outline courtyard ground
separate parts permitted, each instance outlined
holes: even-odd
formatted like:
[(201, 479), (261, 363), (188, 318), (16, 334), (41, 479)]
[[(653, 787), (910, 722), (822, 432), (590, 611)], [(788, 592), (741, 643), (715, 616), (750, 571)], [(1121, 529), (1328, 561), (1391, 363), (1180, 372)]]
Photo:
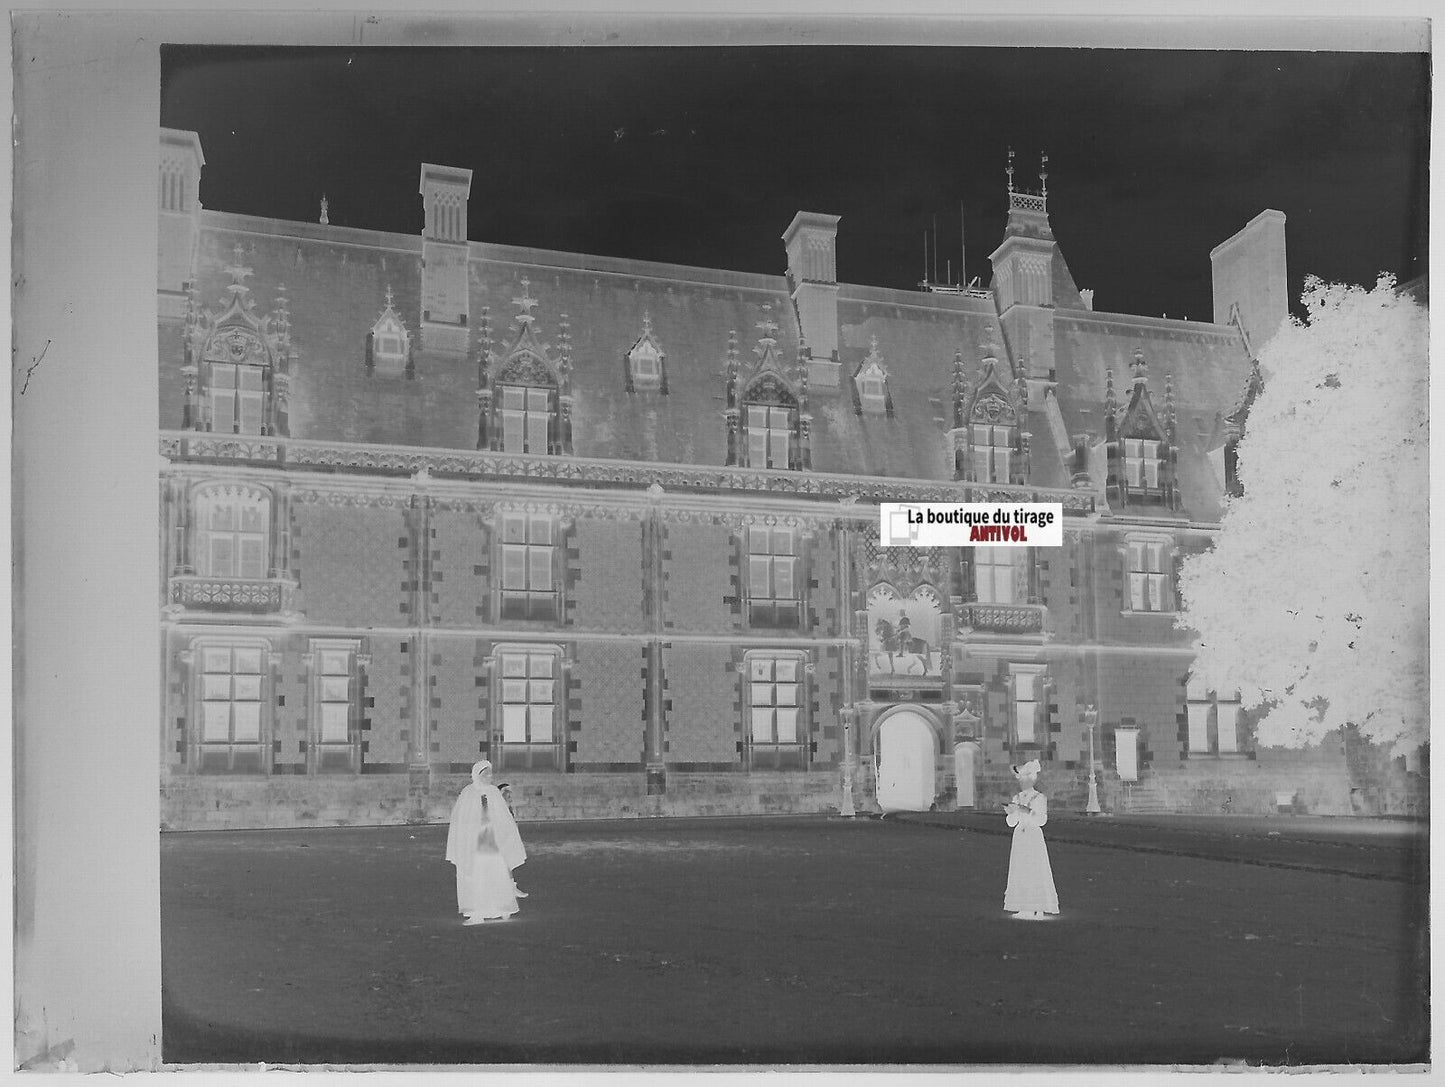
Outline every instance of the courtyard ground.
[(169, 1063), (979, 1064), (1205, 1064), (1223, 1061), (1299, 1065), (1428, 1060), (1426, 838), (1421, 824), (1358, 820), (1153, 817), (1090, 819), (1055, 816), (1046, 831), (1062, 912), (1048, 922), (1018, 922), (1000, 910), (1010, 847), (999, 815), (921, 814), (883, 819), (766, 818), (522, 824), (529, 859), (516, 875), (530, 895), (510, 922), (465, 928), (455, 912), (453, 869), (443, 859), (445, 826), (180, 833), (162, 835), (163, 1057)]

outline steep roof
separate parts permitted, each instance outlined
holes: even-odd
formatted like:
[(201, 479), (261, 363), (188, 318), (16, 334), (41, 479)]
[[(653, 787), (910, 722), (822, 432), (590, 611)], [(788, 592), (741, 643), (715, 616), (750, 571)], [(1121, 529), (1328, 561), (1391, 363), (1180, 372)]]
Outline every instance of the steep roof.
[[(570, 330), (573, 448), (578, 456), (721, 466), (726, 461), (725, 376), (729, 336), (735, 332), (743, 363), (751, 362), (761, 323), (772, 317), (779, 358), (790, 363), (799, 352), (798, 322), (785, 277), (470, 243), (469, 295), (472, 348), (464, 357), (425, 350), (416, 334), (415, 379), (366, 372), (365, 340), (392, 289), (396, 311), (413, 331), (419, 327), (422, 244), (418, 237), (203, 211), (200, 220), (196, 297), (214, 307), (225, 297), (234, 247), (240, 243), (259, 310), (286, 288), (295, 361), (291, 380), (290, 431), (296, 437), (397, 445), (474, 448), (477, 434), (478, 349), (486, 313), (494, 351), (505, 347), (525, 276), (539, 342), (556, 347), (564, 313)], [(952, 360), (960, 353), (971, 382), (976, 382), (984, 343), (1003, 349), (1004, 338), (991, 298), (838, 285), (838, 385), (830, 388), (815, 379), (809, 386), (814, 471), (928, 479), (951, 479)], [(1095, 312), (1085, 309), (1061, 258), (1055, 262), (1054, 365), (1063, 436), (1036, 403), (1027, 414), (1033, 449), (1031, 483), (1067, 487), (1070, 474), (1059, 452), (1059, 437), (1102, 439), (1105, 371), (1111, 367), (1122, 390), (1135, 350), (1143, 350), (1161, 403), (1165, 374), (1172, 375), (1180, 441), (1180, 481), (1192, 517), (1217, 517), (1220, 489), (1203, 454), (1221, 416), (1234, 408), (1250, 364), (1237, 330), (1223, 326)], [(887, 368), (892, 414), (859, 413), (849, 385), (875, 338)], [(667, 392), (627, 390), (627, 355), (644, 331), (644, 314), (666, 359)], [(180, 427), (180, 334), (162, 322), (162, 427)]]

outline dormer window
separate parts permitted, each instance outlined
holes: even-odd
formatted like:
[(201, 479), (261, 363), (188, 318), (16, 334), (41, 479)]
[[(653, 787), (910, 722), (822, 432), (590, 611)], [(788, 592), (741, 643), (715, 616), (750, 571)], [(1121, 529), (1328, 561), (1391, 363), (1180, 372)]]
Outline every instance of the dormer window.
[(664, 354), (654, 335), (650, 315), (645, 313), (643, 319), (643, 332), (627, 354), (627, 388), (629, 392), (641, 390), (659, 390), (666, 393)]
[(884, 413), (886, 404), (883, 380), (875, 377), (868, 377), (859, 379), (859, 392), (864, 412), (873, 413)]
[(1138, 439), (1126, 439), (1124, 443), (1125, 451), (1125, 474), (1127, 485), (1132, 489), (1158, 490), (1159, 486), (1161, 457), (1161, 442)]
[(887, 414), (888, 408), (887, 373), (883, 364), (883, 359), (878, 349), (878, 341), (876, 336), (871, 339), (870, 352), (860, 365), (854, 379), (858, 410), (865, 414)]
[(790, 409), (782, 407), (757, 405), (747, 405), (745, 413), (746, 426), (748, 466), (755, 468), (784, 469), (790, 467), (789, 458), (790, 441), (795, 424), (795, 413)]
[(645, 348), (635, 349), (630, 357), (634, 382), (638, 387), (653, 387), (660, 383), (661, 375), (660, 357), (656, 351)]
[(385, 309), (370, 331), (368, 358), (368, 366), (375, 372), (382, 375), (399, 376), (407, 373), (410, 356), (410, 335), (394, 306), (393, 294), (388, 286)]
[(499, 388), (498, 409), (502, 451), (512, 453), (545, 454), (549, 452), (549, 435), (553, 412), (551, 389), (504, 385)]
[(263, 369), (255, 366), (213, 362), (210, 366), (209, 380), (211, 431), (220, 433), (259, 435), (263, 433), (264, 406), (265, 398)]
[(974, 424), (971, 428), (971, 451), (974, 481), (978, 482), (1006, 484), (1010, 482), (1011, 456), (1013, 449), (1013, 426), (995, 426)]

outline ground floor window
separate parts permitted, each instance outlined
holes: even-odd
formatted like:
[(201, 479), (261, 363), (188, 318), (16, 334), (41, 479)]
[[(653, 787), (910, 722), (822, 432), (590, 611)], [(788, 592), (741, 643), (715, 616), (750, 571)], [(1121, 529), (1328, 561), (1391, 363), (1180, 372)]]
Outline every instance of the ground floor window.
[(500, 673), (499, 734), (494, 736), (496, 747), (494, 761), (502, 768), (535, 769), (562, 769), (561, 732), (558, 711), (558, 694), (560, 651), (554, 647), (538, 649), (506, 649), (497, 654)]
[(209, 644), (198, 647), (196, 657), (200, 665), (200, 712), (197, 769), (203, 772), (240, 773), (261, 773), (268, 768), (264, 746), (266, 729), (263, 719), (266, 649), (258, 645), (227, 645)]
[(783, 655), (750, 654), (747, 659), (749, 731), (749, 764), (751, 769), (802, 769), (806, 763), (806, 734), (802, 717), (805, 664), (801, 656), (793, 654)]
[(311, 744), (314, 748), (311, 764), (316, 771), (357, 771), (360, 763), (360, 723), (355, 712), (358, 678), (356, 674), (358, 644), (355, 640), (317, 639), (311, 642), (312, 682)]

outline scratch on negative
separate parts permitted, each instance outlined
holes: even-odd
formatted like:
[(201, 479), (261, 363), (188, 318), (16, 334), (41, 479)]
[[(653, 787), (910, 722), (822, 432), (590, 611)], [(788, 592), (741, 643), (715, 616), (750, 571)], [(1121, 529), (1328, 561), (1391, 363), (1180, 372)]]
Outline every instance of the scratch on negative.
[(28, 388), (30, 377), (43, 360), (50, 344), (52, 341), (48, 338), (39, 355), (33, 361), (26, 371), (25, 380), (21, 390), (23, 396)]

